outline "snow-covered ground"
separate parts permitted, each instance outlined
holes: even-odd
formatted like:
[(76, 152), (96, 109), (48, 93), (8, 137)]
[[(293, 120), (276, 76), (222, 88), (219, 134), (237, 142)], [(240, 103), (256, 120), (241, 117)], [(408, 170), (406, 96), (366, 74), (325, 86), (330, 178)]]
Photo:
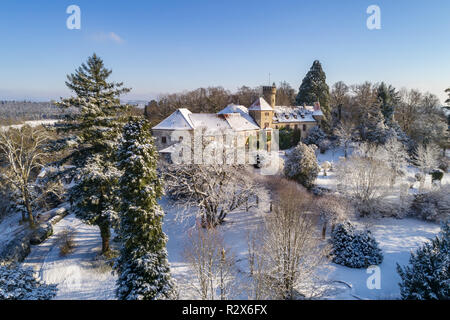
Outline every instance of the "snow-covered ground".
[(4, 131), (10, 129), (10, 128), (14, 129), (18, 129), (25, 125), (29, 125), (31, 127), (35, 127), (41, 125), (51, 125), (61, 120), (49, 119), (47, 120), (34, 120), (26, 121), (22, 124), (13, 125), (7, 126), (0, 126), (0, 130)]
[(373, 220), (360, 220), (357, 224), (368, 226), (378, 242), (383, 252), (384, 260), (380, 265), (381, 289), (369, 289), (367, 286), (367, 280), (371, 274), (367, 273), (366, 269), (354, 269), (332, 263), (328, 264), (328, 277), (330, 280), (341, 281), (351, 285), (351, 289), (342, 291), (334, 296), (328, 297), (335, 299), (353, 299), (357, 297), (363, 299), (400, 299), (400, 290), (398, 285), (400, 278), (396, 270), (396, 264), (398, 263), (403, 266), (409, 263), (410, 252), (415, 250), (438, 233), (440, 229), (438, 224), (410, 218), (401, 219), (387, 218)]
[[(116, 276), (111, 273), (111, 268), (102, 260), (97, 259), (101, 246), (101, 240), (98, 228), (94, 226), (88, 226), (70, 214), (54, 226), (54, 235), (38, 246), (32, 246), (31, 252), (23, 264), (32, 267), (44, 282), (58, 284), (58, 293), (56, 299), (114, 299)], [(367, 227), (371, 230), (383, 251), (384, 261), (380, 266), (381, 274), (381, 288), (369, 290), (366, 284), (369, 275), (365, 269), (352, 269), (329, 262), (318, 273), (331, 287), (322, 298), (331, 299), (399, 299), (398, 283), (400, 279), (396, 271), (396, 264), (404, 265), (408, 263), (410, 252), (415, 250), (423, 243), (436, 235), (439, 231), (439, 224), (408, 218), (402, 219), (382, 218), (380, 219), (360, 219), (353, 221), (361, 227)], [(177, 281), (181, 299), (192, 299), (199, 298), (189, 285), (192, 281), (193, 274), (189, 267), (184, 254), (190, 229), (195, 226), (195, 217), (188, 213), (182, 213), (180, 209), (164, 197), (160, 203), (166, 213), (163, 229), (169, 238), (167, 245), (172, 275)], [(236, 257), (238, 270), (243, 274), (248, 271), (248, 236), (262, 221), (263, 215), (267, 213), (269, 208), (267, 200), (260, 200), (260, 208), (250, 208), (249, 212), (237, 211), (229, 214), (224, 224), (217, 228), (224, 238), (226, 246)], [(57, 240), (59, 235), (68, 228), (75, 230), (75, 250), (66, 256), (60, 256)], [(21, 217), (8, 217), (0, 222), (0, 239), (2, 233), (12, 234), (17, 231), (17, 220)], [(343, 149), (328, 150), (325, 154), (317, 153), (319, 162), (329, 161), (336, 164), (343, 155)], [(321, 171), (317, 180), (318, 184), (333, 189), (336, 184), (333, 172), (329, 172), (326, 178)], [(447, 173), (445, 182), (449, 183)], [(238, 298), (247, 298), (242, 295)]]
[[(33, 267), (40, 279), (48, 283), (58, 284), (58, 293), (55, 299), (115, 299), (115, 286), (116, 276), (111, 273), (111, 268), (102, 260), (97, 259), (102, 245), (98, 227), (86, 225), (72, 215), (68, 215), (54, 226), (54, 235), (41, 244), (32, 247), (30, 255), (24, 260), (24, 265)], [(353, 269), (327, 262), (326, 268), (321, 272), (321, 276), (335, 288), (323, 297), (329, 299), (392, 299), (399, 298), (398, 276), (396, 270), (396, 263), (403, 265), (407, 264), (411, 250), (416, 250), (422, 243), (435, 236), (439, 231), (439, 224), (409, 218), (405, 219), (384, 218), (375, 220), (359, 220), (357, 223), (370, 229), (379, 243), (384, 255), (384, 262), (380, 265), (381, 273), (381, 289), (368, 290), (366, 283), (368, 276), (365, 269)], [(193, 299), (197, 296), (190, 286), (192, 275), (184, 255), (189, 231), (195, 224), (195, 220), (192, 216), (183, 220), (179, 220), (180, 210), (164, 198), (160, 203), (166, 212), (164, 230), (169, 238), (167, 246), (172, 275), (177, 281), (181, 299)], [(248, 212), (238, 211), (230, 214), (227, 218), (227, 222), (218, 228), (224, 237), (226, 247), (235, 255), (239, 271), (248, 272), (247, 252), (248, 254), (247, 241), (249, 233), (257, 228), (269, 207), (260, 202), (260, 209), (254, 208)], [(65, 256), (61, 256), (57, 241), (59, 234), (69, 228), (75, 230), (75, 250)], [(0, 227), (4, 227), (5, 221), (1, 222)], [(342, 283), (350, 285), (351, 289)]]
[[(115, 284), (116, 278), (111, 272), (111, 268), (102, 260), (96, 260), (101, 250), (101, 240), (98, 227), (87, 225), (72, 215), (67, 216), (54, 226), (54, 234), (48, 239), (41, 244), (32, 247), (31, 252), (24, 262), (24, 265), (34, 269), (41, 280), (49, 284), (58, 284), (58, 290), (56, 299), (77, 299), (82, 300), (99, 299), (104, 300), (115, 299)], [(69, 229), (75, 230), (74, 237), (75, 247), (73, 251), (65, 256), (61, 256), (57, 240), (62, 231)]]

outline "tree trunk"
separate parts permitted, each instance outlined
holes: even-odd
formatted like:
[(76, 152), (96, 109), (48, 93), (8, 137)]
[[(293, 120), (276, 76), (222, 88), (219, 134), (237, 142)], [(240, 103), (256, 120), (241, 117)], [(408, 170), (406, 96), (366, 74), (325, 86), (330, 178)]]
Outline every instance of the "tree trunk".
[(327, 225), (326, 223), (323, 224), (322, 233), (322, 239), (325, 239), (326, 235), (326, 231)]
[(25, 206), (27, 211), (29, 223), (30, 224), (30, 228), (34, 228), (35, 224), (34, 223), (34, 219), (32, 210), (28, 195), (26, 191), (24, 193), (24, 198), (23, 196)]
[(102, 254), (103, 254), (107, 253), (110, 249), (110, 247), (109, 243), (111, 234), (109, 222), (104, 222), (100, 224), (99, 225), (102, 241)]

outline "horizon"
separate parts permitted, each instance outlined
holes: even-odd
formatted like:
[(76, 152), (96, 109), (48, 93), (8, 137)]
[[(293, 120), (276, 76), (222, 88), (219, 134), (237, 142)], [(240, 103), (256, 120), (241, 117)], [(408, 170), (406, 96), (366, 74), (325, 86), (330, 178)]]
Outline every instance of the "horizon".
[[(104, 61), (106, 67), (113, 70), (112, 79), (134, 89), (122, 99), (149, 101), (163, 94), (187, 91), (202, 87), (221, 86), (233, 92), (243, 85), (251, 87), (287, 81), (296, 91), (315, 59), (320, 61), (327, 76), (327, 82), (330, 87), (339, 80), (349, 85), (365, 82), (392, 84), (399, 91), (402, 87), (436, 94), (443, 106), (447, 95), (444, 90), (450, 86), (450, 65), (446, 53), (450, 51), (449, 35), (450, 23), (447, 18), (450, 8), (448, 1), (440, 0), (431, 4), (420, 1), (344, 1), (337, 3), (322, 0), (315, 2), (285, 0), (281, 2), (257, 1), (229, 1), (225, 3), (168, 1), (163, 3), (146, 1), (95, 3), (84, 1), (38, 1), (4, 1), (0, 17), (0, 36), (5, 46), (0, 63), (0, 100), (49, 101), (72, 95), (65, 85), (66, 75), (72, 73), (95, 51)], [(69, 30), (65, 22), (69, 17), (65, 10), (74, 3), (81, 9), (81, 30)], [(379, 5), (381, 13), (381, 30), (369, 30), (366, 25), (369, 15), (366, 11), (371, 4)]]

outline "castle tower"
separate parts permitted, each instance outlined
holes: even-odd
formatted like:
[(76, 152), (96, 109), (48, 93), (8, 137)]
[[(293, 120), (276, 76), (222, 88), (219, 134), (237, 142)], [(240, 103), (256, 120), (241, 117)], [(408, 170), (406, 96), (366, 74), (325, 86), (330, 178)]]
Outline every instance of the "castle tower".
[(272, 86), (263, 86), (263, 96), (266, 101), (268, 101), (271, 107), (274, 108), (276, 103), (276, 91), (277, 91), (275, 83), (274, 82)]

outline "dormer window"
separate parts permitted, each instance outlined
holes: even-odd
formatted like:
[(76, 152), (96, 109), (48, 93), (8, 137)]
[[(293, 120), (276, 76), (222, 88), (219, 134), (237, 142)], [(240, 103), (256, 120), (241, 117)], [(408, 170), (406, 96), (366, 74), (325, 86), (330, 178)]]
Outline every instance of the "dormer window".
[(167, 142), (167, 138), (164, 136), (162, 136), (161, 139), (162, 144), (166, 144)]

